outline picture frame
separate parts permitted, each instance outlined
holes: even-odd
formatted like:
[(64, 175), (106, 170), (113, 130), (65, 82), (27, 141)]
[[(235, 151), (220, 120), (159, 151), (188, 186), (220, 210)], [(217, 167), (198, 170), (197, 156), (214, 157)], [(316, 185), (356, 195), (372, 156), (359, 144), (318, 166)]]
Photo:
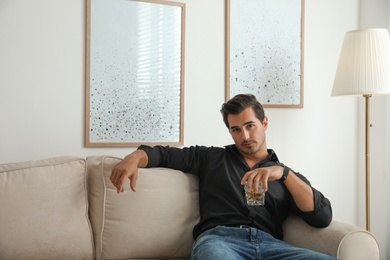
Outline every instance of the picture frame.
[(226, 62), (225, 97), (227, 101), (236, 94), (254, 94), (264, 107), (275, 108), (303, 108), (304, 100), (304, 0), (226, 0)]
[(157, 0), (86, 0), (86, 57), (85, 98), (85, 147), (134, 147), (142, 144), (149, 145), (161, 145), (182, 146), (184, 134), (184, 106), (185, 32), (185, 3)]

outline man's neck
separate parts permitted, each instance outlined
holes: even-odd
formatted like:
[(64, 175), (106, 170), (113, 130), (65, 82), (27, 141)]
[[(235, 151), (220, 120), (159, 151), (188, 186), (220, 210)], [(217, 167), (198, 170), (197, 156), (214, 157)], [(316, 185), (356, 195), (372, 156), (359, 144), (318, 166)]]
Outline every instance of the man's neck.
[(248, 164), (249, 168), (251, 168), (256, 165), (256, 164), (269, 158), (269, 155), (267, 149), (263, 150), (258, 151), (256, 154), (242, 154), (243, 157), (247, 164)]

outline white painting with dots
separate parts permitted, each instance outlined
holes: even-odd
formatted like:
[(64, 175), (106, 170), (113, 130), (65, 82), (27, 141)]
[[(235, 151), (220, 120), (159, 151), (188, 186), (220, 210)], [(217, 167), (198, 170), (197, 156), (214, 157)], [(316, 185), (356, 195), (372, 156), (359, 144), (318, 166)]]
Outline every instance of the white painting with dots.
[(302, 56), (303, 38), (302, 22), (303, 5), (302, 0), (229, 0), (230, 4), (229, 16), (230, 30), (228, 39), (229, 43), (229, 56), (227, 60), (230, 76), (227, 81), (230, 98), (241, 93), (250, 93), (255, 95), (264, 106), (289, 107), (303, 107), (303, 60)]
[(183, 88), (182, 82), (183, 68), (181, 63), (182, 57), (182, 6), (161, 4), (138, 1), (120, 0), (91, 0), (90, 13), (90, 62), (89, 91), (89, 130), (89, 144), (114, 144), (137, 145), (141, 143), (182, 143), (181, 121)]

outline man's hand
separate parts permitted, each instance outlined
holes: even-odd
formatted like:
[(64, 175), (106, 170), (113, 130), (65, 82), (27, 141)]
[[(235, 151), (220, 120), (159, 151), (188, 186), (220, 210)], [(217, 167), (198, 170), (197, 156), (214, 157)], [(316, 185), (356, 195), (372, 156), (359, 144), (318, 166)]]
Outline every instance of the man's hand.
[[(299, 209), (305, 212), (314, 211), (314, 200), (312, 188), (298, 177), (290, 172), (284, 182), (285, 185), (291, 194), (295, 202)], [(268, 182), (278, 180), (282, 177), (284, 168), (281, 166), (271, 166), (273, 167), (258, 168), (253, 170), (246, 173), (242, 179), (241, 183), (243, 186), (247, 180), (249, 189), (253, 189), (255, 193), (258, 192), (258, 186), (260, 182), (263, 183), (264, 191), (268, 191)]]
[(253, 189), (253, 191), (257, 193), (258, 189), (259, 183), (262, 183), (264, 188), (264, 192), (268, 190), (268, 182), (277, 180), (281, 178), (283, 173), (283, 167), (279, 166), (270, 166), (272, 167), (257, 168), (253, 170), (247, 172), (243, 177), (241, 181), (242, 186), (243, 185), (247, 182), (248, 182), (248, 187), (249, 189)]
[(143, 150), (137, 150), (124, 158), (121, 162), (114, 166), (111, 172), (110, 180), (117, 189), (117, 193), (123, 192), (124, 190), (123, 188), (126, 181), (128, 178), (130, 181), (130, 186), (131, 190), (136, 191), (136, 182), (138, 178), (138, 168), (147, 166), (148, 158), (146, 154)]

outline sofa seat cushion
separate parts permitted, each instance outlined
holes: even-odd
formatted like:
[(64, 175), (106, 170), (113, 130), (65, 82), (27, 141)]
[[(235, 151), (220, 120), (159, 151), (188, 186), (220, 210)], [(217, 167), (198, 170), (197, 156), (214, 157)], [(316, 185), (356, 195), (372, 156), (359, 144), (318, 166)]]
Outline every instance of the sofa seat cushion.
[(88, 173), (89, 203), (90, 207), (89, 214), (94, 233), (96, 254), (96, 259), (154, 259), (189, 258), (193, 241), (192, 232), (193, 227), (199, 220), (198, 191), (198, 181), (195, 176), (171, 169), (159, 168), (139, 169), (136, 192), (130, 191), (129, 181), (126, 181), (124, 192), (119, 195), (109, 179), (113, 166), (120, 162), (119, 158), (100, 156), (87, 157)]
[(93, 259), (93, 240), (88, 215), (86, 187), (86, 159), (71, 157), (59, 157), (44, 160), (5, 164), (0, 165), (0, 259)]

